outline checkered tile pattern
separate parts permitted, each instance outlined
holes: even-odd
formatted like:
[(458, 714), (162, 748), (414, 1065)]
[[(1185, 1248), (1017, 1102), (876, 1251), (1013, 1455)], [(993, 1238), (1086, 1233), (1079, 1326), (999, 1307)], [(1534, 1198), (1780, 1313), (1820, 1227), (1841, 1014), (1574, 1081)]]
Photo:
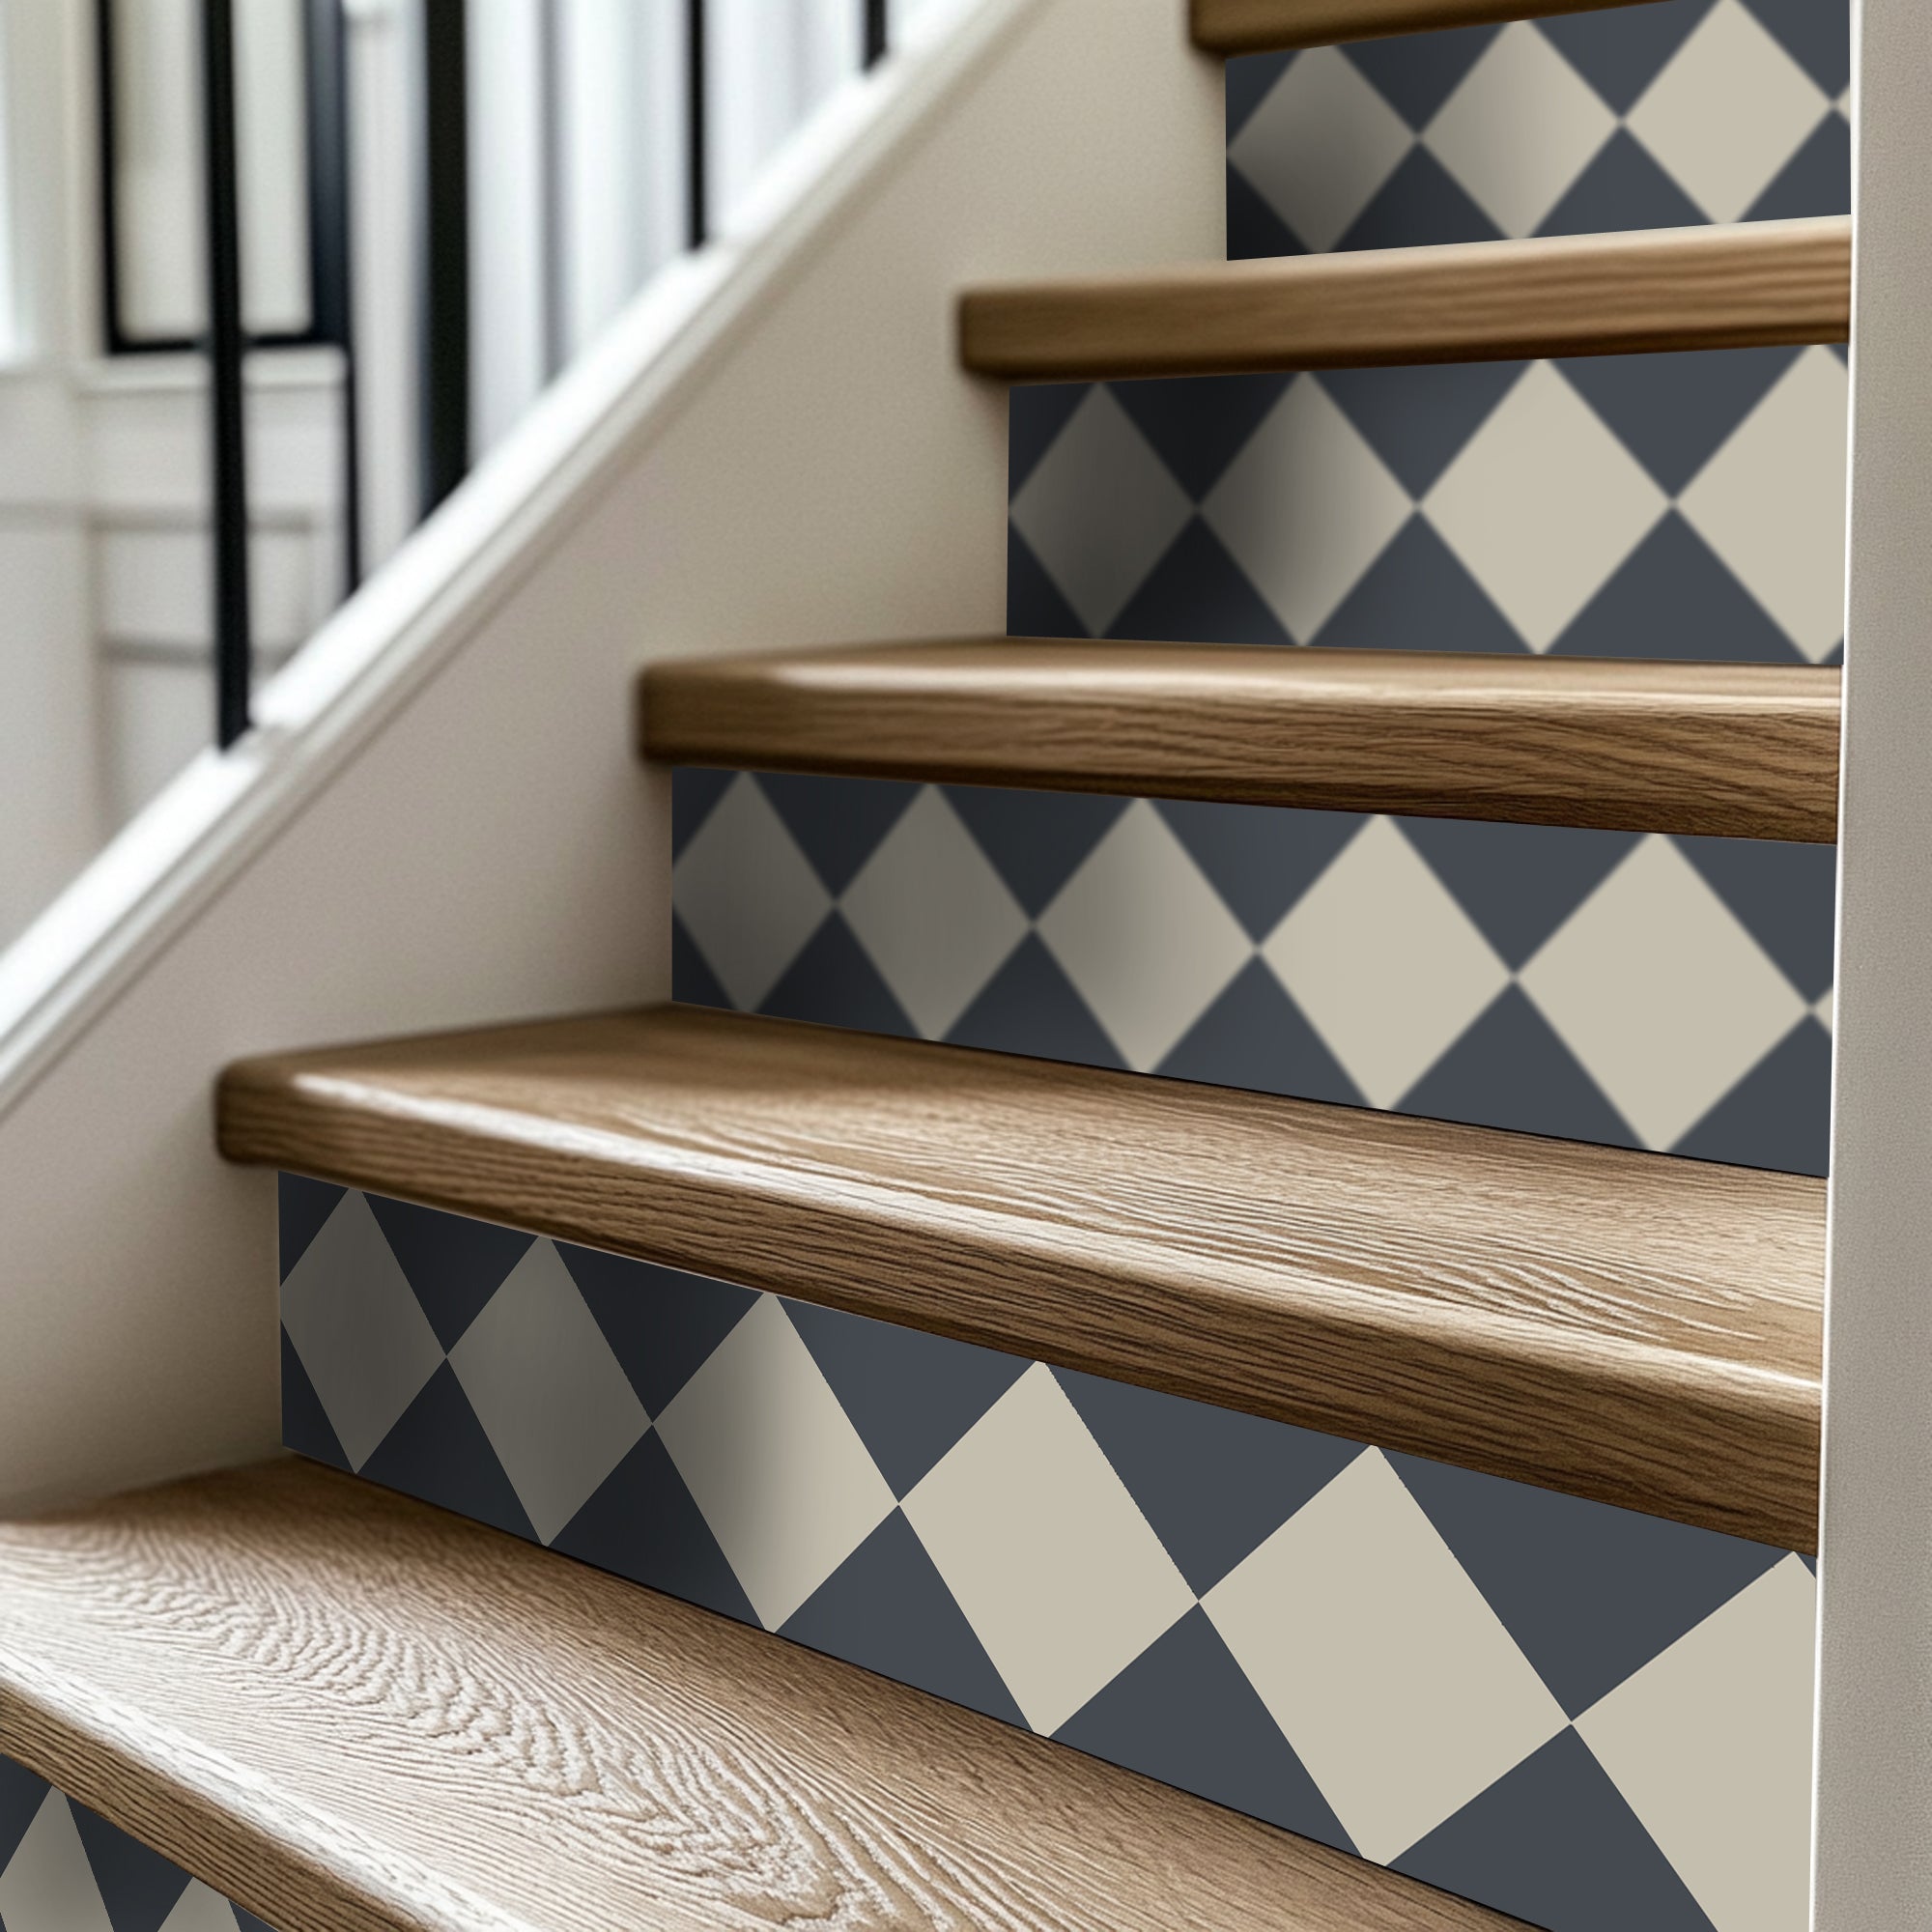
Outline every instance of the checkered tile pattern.
[[(677, 776), (676, 997), (696, 1002), (1813, 1174), (1826, 1167), (1833, 854), (1828, 849), (1192, 805), (688, 772)], [(1345, 647), (1828, 664), (1841, 656), (1847, 369), (1836, 350), (1810, 348), (1020, 388), (1011, 399), (1009, 629), (1015, 633)], [(1669, 0), (1564, 17), (1234, 62), (1228, 71), (1231, 252), (1246, 255), (1835, 213), (1849, 207), (1846, 0)]]
[(1657, 4), (1233, 62), (1228, 76), (1230, 254), (1249, 256), (1842, 213), (1849, 206), (1849, 7), (1846, 0), (1663, 0)]
[(0, 1757), (0, 1923), (10, 1932), (270, 1932), (263, 1923), (15, 1763)]
[(1825, 1171), (1834, 853), (1826, 847), (852, 781), (684, 771), (676, 776), (675, 995), (702, 1004), (1790, 1171)]
[(1780, 1550), (288, 1175), (282, 1179), (285, 1438), (294, 1449), (1562, 1932), (1635, 1924), (1675, 1932), (1801, 1932), (1805, 1915), (1814, 1581), (1805, 1560)]

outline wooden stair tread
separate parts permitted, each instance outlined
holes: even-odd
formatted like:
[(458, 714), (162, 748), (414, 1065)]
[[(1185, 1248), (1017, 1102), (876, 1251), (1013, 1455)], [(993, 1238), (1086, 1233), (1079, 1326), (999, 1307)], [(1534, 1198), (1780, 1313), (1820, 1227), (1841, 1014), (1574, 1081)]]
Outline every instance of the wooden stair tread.
[(1840, 675), (1836, 668), (1047, 639), (992, 639), (859, 646), (660, 663), (640, 679), (642, 751), (671, 763), (824, 773), (1827, 842), (1835, 836)]
[(971, 289), (960, 298), (960, 356), (969, 370), (1011, 381), (1093, 380), (1837, 342), (1848, 337), (1851, 219), (1836, 217), (1305, 255)]
[(1498, 1932), (1513, 1921), (966, 1711), (314, 1464), (285, 1462), (185, 1483), (41, 1521), (0, 1525), (0, 1749), (284, 1932), (574, 1932), (587, 1924), (644, 1932), (748, 1932), (781, 1924), (860, 1925), (909, 1931), (991, 1922), (1032, 1932), (1162, 1932), (1202, 1920), (1263, 1932)]
[(1633, 0), (1191, 0), (1191, 30), (1195, 43), (1207, 51), (1227, 56), (1304, 47), (1518, 19), (1529, 14), (1550, 16), (1630, 4)]
[(696, 1009), (671, 1008), (252, 1060), (230, 1070), (220, 1088), (220, 1145), (229, 1157), (299, 1171), (1795, 1548), (1815, 1543), (1824, 1214), (1821, 1181)]

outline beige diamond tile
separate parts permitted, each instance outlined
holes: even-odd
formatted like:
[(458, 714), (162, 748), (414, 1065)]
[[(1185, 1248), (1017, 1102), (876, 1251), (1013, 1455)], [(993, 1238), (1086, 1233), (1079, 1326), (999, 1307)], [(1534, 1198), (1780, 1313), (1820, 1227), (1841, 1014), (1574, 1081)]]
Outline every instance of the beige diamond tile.
[(906, 1497), (903, 1511), (1028, 1721), (1038, 1733), (1052, 1734), (1193, 1605), (1194, 1596), (1047, 1367), (1035, 1363)]
[(1804, 353), (1679, 497), (1681, 511), (1808, 659), (1816, 662), (1828, 655), (1844, 636), (1849, 391), (1847, 367), (1826, 348), (1812, 348)]
[(1733, 222), (1743, 217), (1831, 109), (1830, 99), (1739, 0), (1719, 0), (1627, 115), (1626, 125), (1713, 222)]
[(762, 1003), (829, 912), (832, 901), (813, 868), (753, 776), (742, 774), (734, 780), (678, 859), (672, 880), (674, 908), (736, 1009), (753, 1011)]
[(1504, 234), (1522, 238), (1536, 232), (1617, 128), (1616, 118), (1599, 96), (1536, 27), (1519, 20), (1497, 36), (1424, 130), (1424, 142)]
[(1298, 55), (1229, 146), (1229, 158), (1306, 246), (1320, 253), (1332, 248), (1384, 185), (1413, 143), (1409, 128), (1355, 66), (1334, 47), (1311, 50)]
[(899, 1003), (924, 1037), (937, 1039), (948, 1032), (1027, 932), (1026, 916), (940, 790), (927, 786), (905, 812), (840, 898), (843, 916)]
[(1539, 362), (1530, 367), (1439, 478), (1423, 502), (1431, 523), (1534, 650), (1547, 650), (1651, 530), (1667, 506), (1667, 498), (1625, 446), (1552, 366)]
[(1365, 1452), (1202, 1600), (1210, 1619), (1364, 1858), (1387, 1864), (1564, 1728), (1565, 1715), (1379, 1451)]
[(1719, 1932), (1804, 1932), (1807, 1923), (1816, 1586), (1803, 1560), (1792, 1554), (1580, 1717), (1575, 1726)]
[(1010, 508), (1010, 520), (1089, 631), (1102, 636), (1190, 518), (1192, 502), (1152, 447), (1103, 384), (1093, 387), (1015, 496)]
[(1525, 992), (1648, 1147), (1667, 1150), (1776, 1044), (1807, 1009), (1801, 996), (1705, 881), (1665, 838), (1654, 836), (1640, 842), (1520, 972)]
[(1408, 519), (1413, 505), (1399, 482), (1320, 384), (1305, 378), (1293, 382), (1204, 501), (1203, 515), (1297, 642), (1310, 642)]
[(160, 1932), (237, 1932), (238, 1922), (235, 1911), (228, 1901), (199, 1881), (191, 1881), (161, 1925)]
[(1130, 805), (1046, 909), (1037, 925), (1041, 937), (1129, 1065), (1141, 1071), (1156, 1066), (1253, 954), (1247, 935), (1167, 825), (1147, 800)]
[(534, 1242), (448, 1354), (451, 1366), (540, 1540), (552, 1542), (643, 1435), (649, 1418), (552, 1241)]
[(893, 1493), (776, 1296), (764, 1295), (683, 1387), (657, 1421), (658, 1434), (766, 1630), (778, 1630), (894, 1509)]
[(0, 1878), (0, 1921), (12, 1932), (114, 1932), (67, 1799), (50, 1791)]
[(1392, 1107), (1508, 984), (1508, 968), (1393, 822), (1378, 817), (1364, 827), (1264, 941), (1262, 955), (1372, 1105)]

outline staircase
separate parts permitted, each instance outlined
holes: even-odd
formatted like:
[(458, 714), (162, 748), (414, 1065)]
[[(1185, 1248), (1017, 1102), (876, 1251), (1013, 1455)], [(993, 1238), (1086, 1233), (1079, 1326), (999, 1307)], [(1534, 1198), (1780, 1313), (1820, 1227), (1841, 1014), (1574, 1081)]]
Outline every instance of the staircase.
[[(219, 1085), (221, 1152), (280, 1176), (284, 1461), (0, 1528), (0, 1916), (10, 1932), (53, 1932), (61, 1884), (90, 1868), (113, 1932), (188, 1932), (254, 1915), (282, 1931), (608, 1925), (1283, 1926), (1321, 1932), (1629, 1925), (1762, 1932), (1804, 1923), (1826, 1213), (1821, 1177), (1573, 1138), (1435, 1117), (1407, 1085), (1350, 1106), (1266, 1081), (1196, 1080), (1151, 1050), (1098, 1066), (1014, 1035), (969, 1045), (952, 1016), (871, 1029), (836, 996), (792, 1017), (688, 1004), (246, 1059)], [(639, 679), (639, 748), (650, 763), (843, 783), (855, 822), (891, 823), (907, 783), (1665, 838), (1825, 846), (1836, 836), (1840, 687), (1829, 644), (1758, 663), (1714, 628), (1707, 655), (1598, 656), (1022, 636), (659, 660)], [(1849, 220), (1762, 213), (1735, 224), (1382, 247), (962, 291), (957, 357), (980, 379), (1060, 384), (1816, 346), (1848, 334)], [(1342, 38), (1471, 31), (1515, 10), (1483, 0), (1194, 0), (1201, 48), (1267, 56)], [(1565, 7), (1635, 62), (1659, 9)]]

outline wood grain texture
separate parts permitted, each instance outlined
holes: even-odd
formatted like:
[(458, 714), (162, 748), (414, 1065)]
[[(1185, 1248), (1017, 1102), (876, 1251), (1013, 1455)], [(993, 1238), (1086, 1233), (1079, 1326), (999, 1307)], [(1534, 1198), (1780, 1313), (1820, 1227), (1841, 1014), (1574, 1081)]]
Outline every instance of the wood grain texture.
[(668, 762), (743, 769), (826, 773), (1665, 832), (1830, 841), (1835, 833), (1840, 674), (1835, 668), (994, 638), (660, 663), (640, 679), (642, 751)]
[(1168, 270), (969, 289), (959, 303), (960, 356), (968, 370), (1011, 381), (1094, 380), (1836, 342), (1849, 330), (1850, 218), (1828, 218), (1334, 253), (1228, 262)]
[(1824, 1183), (1812, 1180), (694, 1009), (670, 1009), (244, 1062), (222, 1081), (219, 1141), (229, 1157), (297, 1170), (1794, 1548), (1813, 1547), (1817, 1499)]
[(293, 1461), (177, 1486), (41, 1522), (0, 1525), (0, 1749), (284, 1932), (763, 1932), (785, 1926), (881, 1932), (1162, 1932), (1199, 1924), (1277, 1932), (1500, 1932), (1512, 1921), (996, 1722), (355, 1480)]
[(1191, 0), (1190, 20), (1193, 42), (1208, 52), (1226, 56), (1305, 47), (1530, 17), (1555, 15), (1634, 4), (1634, 0)]

